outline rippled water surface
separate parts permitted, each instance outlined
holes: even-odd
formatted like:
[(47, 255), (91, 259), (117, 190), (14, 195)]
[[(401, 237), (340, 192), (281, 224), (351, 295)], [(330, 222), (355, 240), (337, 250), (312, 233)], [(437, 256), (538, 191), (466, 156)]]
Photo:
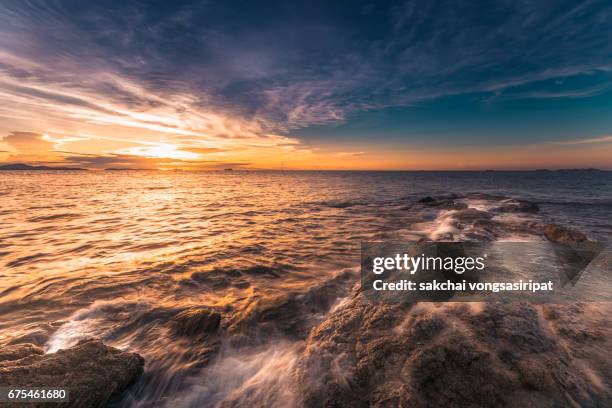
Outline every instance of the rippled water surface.
[[(223, 314), (223, 327), (250, 336), (272, 337), (270, 325), (259, 331), (241, 329), (261, 305), (299, 296), (345, 271), (358, 267), (360, 240), (408, 240), (430, 235), (441, 229), (440, 214), (413, 205), (422, 196), (453, 193), (482, 192), (532, 200), (540, 204), (540, 217), (572, 226), (603, 242), (611, 242), (612, 172), (477, 172), (471, 173), (415, 172), (212, 172), (192, 173), (135, 171), (131, 172), (0, 172), (0, 344), (19, 338), (43, 345), (50, 352), (75, 344), (81, 337), (100, 337), (110, 345), (141, 353), (147, 360), (146, 375), (132, 397), (115, 402), (124, 405), (144, 404), (147, 399), (196, 406), (216, 403), (250, 382), (266, 385), (271, 373), (292, 365), (292, 344), (278, 335), (273, 347), (254, 349), (244, 355), (236, 352), (241, 342), (224, 343), (209, 376), (216, 381), (198, 382), (199, 367), (207, 364), (210, 345), (190, 342), (173, 336), (166, 324), (174, 313), (190, 307), (210, 306)], [(275, 394), (279, 401), (291, 402), (291, 397), (280, 390)], [(291, 334), (302, 326), (293, 324), (278, 331)], [(315, 307), (306, 321), (323, 312)], [(329, 308), (338, 299), (321, 299)]]

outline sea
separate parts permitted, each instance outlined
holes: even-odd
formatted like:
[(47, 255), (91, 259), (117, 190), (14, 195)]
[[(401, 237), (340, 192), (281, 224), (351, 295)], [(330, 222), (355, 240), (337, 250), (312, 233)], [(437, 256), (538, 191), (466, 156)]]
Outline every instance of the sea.
[[(217, 406), (243, 389), (269, 388), (272, 382), (288, 393), (291, 366), (296, 360), (296, 348), (308, 333), (287, 324), (275, 331), (274, 321), (286, 319), (282, 310), (263, 316), (260, 310), (280, 299), (297, 298), (339, 276), (359, 269), (361, 241), (409, 241), (423, 238), (460, 240), (471, 238), (449, 221), (449, 212), (418, 204), (421, 198), (453, 195), (484, 212), (495, 202), (526, 199), (540, 207), (536, 214), (506, 214), (503, 222), (525, 224), (526, 217), (542, 223), (552, 222), (572, 228), (608, 246), (612, 240), (612, 171), (371, 172), (351, 171), (2, 171), (0, 179), (0, 345), (29, 341), (51, 352), (74, 346), (79, 340), (95, 336), (111, 346), (141, 354), (147, 360), (143, 377), (125, 394), (114, 399), (111, 406)], [(179, 311), (205, 307), (219, 311), (223, 317), (214, 347), (209, 342), (179, 337), (171, 329), (172, 318)], [(343, 291), (326, 291), (320, 307), (301, 311), (300, 321), (315, 324), (336, 307), (341, 307)], [(487, 239), (540, 239), (540, 233), (527, 227)], [(348, 287), (358, 283), (358, 275), (345, 281)]]

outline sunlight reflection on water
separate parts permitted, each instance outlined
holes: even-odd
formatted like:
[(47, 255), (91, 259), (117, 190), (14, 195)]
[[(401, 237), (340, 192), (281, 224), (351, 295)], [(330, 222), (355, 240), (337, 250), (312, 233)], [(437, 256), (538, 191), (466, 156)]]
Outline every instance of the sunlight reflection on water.
[[(413, 204), (422, 196), (477, 191), (521, 197), (541, 202), (543, 217), (554, 217), (576, 226), (600, 239), (609, 240), (612, 227), (608, 212), (612, 203), (612, 176), (608, 173), (593, 174), (593, 180), (548, 174), (512, 173), (292, 172), (233, 172), (190, 173), (156, 172), (4, 172), (0, 174), (0, 212), (2, 219), (0, 234), (0, 343), (19, 336), (43, 341), (48, 353), (72, 345), (82, 338), (96, 335), (109, 344), (144, 354), (151, 373), (144, 386), (159, 390), (159, 394), (171, 394), (187, 384), (192, 391), (197, 388), (182, 371), (200, 364), (207, 352), (194, 351), (198, 346), (173, 336), (166, 325), (175, 313), (186, 308), (208, 306), (230, 317), (223, 322), (229, 328), (270, 302), (285, 302), (329, 279), (341, 269), (358, 266), (360, 240), (416, 239), (447, 232), (448, 220)], [(279, 343), (278, 347), (254, 351), (236, 366), (233, 354), (219, 359), (212, 370), (221, 376), (238, 366), (237, 387), (248, 387), (250, 382), (261, 381), (279, 389), (280, 397), (290, 399), (284, 388), (260, 372), (262, 364), (275, 370), (292, 364), (292, 346)], [(209, 391), (226, 397), (233, 391), (213, 382)], [(179, 398), (198, 400), (197, 393), (186, 393)], [(324, 299), (330, 306), (341, 304), (338, 299)], [(43, 326), (53, 321), (53, 328)], [(322, 311), (314, 307), (313, 315)]]

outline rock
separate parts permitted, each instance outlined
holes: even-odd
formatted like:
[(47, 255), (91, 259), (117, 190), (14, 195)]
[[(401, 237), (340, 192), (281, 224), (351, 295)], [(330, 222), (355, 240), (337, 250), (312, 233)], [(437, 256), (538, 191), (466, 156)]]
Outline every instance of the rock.
[(36, 346), (32, 344), (21, 344), (19, 345), (11, 345), (3, 347), (0, 351), (0, 364), (7, 361), (13, 361), (18, 360), (34, 355), (40, 354), (41, 355), (45, 353), (41, 348)]
[(509, 200), (501, 205), (498, 210), (502, 212), (519, 212), (536, 213), (539, 211), (539, 207), (537, 204), (524, 200)]
[(509, 198), (507, 197), (502, 195), (486, 193), (478, 192), (469, 192), (463, 196), (465, 197), (465, 198), (478, 200), (493, 201), (499, 201)]
[[(74, 347), (46, 355), (41, 348), (26, 344), (10, 346), (4, 349), (0, 357), (0, 386), (39, 387), (65, 387), (69, 389), (69, 403), (55, 404), (53, 406), (87, 407), (104, 407), (111, 397), (122, 392), (142, 374), (145, 360), (138, 354), (125, 352), (105, 345), (99, 340), (89, 339), (81, 341)], [(41, 403), (42, 408), (49, 404)]]
[(552, 242), (559, 243), (568, 244), (587, 241), (587, 237), (582, 233), (578, 231), (561, 226), (557, 224), (547, 224), (544, 229), (544, 234), (547, 239)]
[(411, 398), (415, 406), (440, 407), (479, 406), (495, 407), (503, 405), (504, 394), (517, 385), (509, 372), (497, 362), (493, 353), (480, 345), (473, 339), (458, 331), (451, 330), (445, 335), (439, 336), (432, 341), (427, 342), (415, 352), (414, 356), (406, 360), (404, 369), (407, 376), (412, 379), (412, 384), (416, 392)]
[(279, 272), (273, 268), (265, 266), (259, 265), (255, 266), (254, 266), (244, 269), (243, 273), (250, 275), (268, 275), (277, 278), (281, 276)]
[(596, 303), (585, 304), (583, 303), (573, 303), (571, 304), (565, 304), (549, 306), (544, 306), (544, 314), (554, 327), (559, 335), (564, 338), (568, 338), (572, 344), (577, 346), (576, 351), (580, 351), (583, 343), (594, 341), (605, 341), (607, 337), (605, 331), (589, 323), (591, 319), (598, 319), (603, 322), (607, 313), (611, 312), (610, 308), (602, 308)]
[(513, 354), (538, 353), (549, 352), (555, 348), (555, 339), (545, 329), (541, 324), (538, 312), (534, 307), (526, 303), (517, 303), (510, 307), (499, 303), (489, 303), (476, 319), (471, 319), (470, 323), (479, 339), (488, 344), (507, 350), (513, 350)]
[(492, 218), (492, 214), (485, 211), (481, 211), (473, 208), (466, 209), (460, 210), (453, 214), (453, 217), (460, 222), (465, 223), (474, 223), (480, 220), (488, 220)]
[(228, 330), (231, 336), (240, 343), (248, 343), (257, 338), (266, 337), (275, 332), (294, 338), (306, 338), (310, 329), (320, 320), (321, 314), (327, 312), (339, 298), (345, 296), (352, 285), (351, 282), (357, 278), (351, 270), (344, 270), (327, 280), (314, 284), (306, 290), (295, 291), (259, 297), (248, 303), (244, 308), (233, 315)]
[(417, 202), (428, 206), (443, 210), (456, 210), (465, 209), (468, 207), (466, 203), (457, 202), (456, 199), (460, 197), (456, 195), (449, 195), (447, 196), (434, 197), (428, 196), (420, 199)]
[(174, 316), (171, 321), (171, 328), (172, 332), (180, 336), (196, 336), (204, 334), (210, 334), (216, 332), (220, 325), (221, 319), (221, 315), (217, 312), (206, 309), (187, 309)]
[(436, 207), (436, 208), (444, 210), (463, 210), (468, 208), (468, 205), (465, 203), (457, 202), (453, 200), (446, 200), (448, 201), (443, 201), (439, 203)]
[[(603, 335), (596, 339), (583, 336), (575, 340), (573, 334), (560, 338), (554, 327), (563, 327), (557, 319), (553, 325), (547, 319), (548, 314), (527, 303), (447, 304), (420, 303), (413, 305), (370, 303), (354, 293), (345, 305), (332, 313), (311, 331), (294, 373), (298, 389), (306, 407), (373, 407), (394, 406), (429, 407), (568, 406), (611, 406), (612, 391), (609, 386), (610, 358), (605, 351), (609, 344), (605, 308), (600, 311), (601, 320), (583, 323)], [(564, 320), (566, 314), (564, 310), (554, 318)]]

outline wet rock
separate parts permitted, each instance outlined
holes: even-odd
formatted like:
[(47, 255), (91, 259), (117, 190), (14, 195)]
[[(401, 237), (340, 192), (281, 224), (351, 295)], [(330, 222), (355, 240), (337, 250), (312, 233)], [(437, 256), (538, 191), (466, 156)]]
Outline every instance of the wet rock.
[(460, 210), (454, 213), (454, 218), (460, 222), (465, 223), (474, 223), (481, 220), (487, 220), (492, 219), (493, 215), (485, 211), (481, 211), (473, 208), (467, 208), (469, 209)]
[(466, 194), (465, 193), (465, 198), (472, 199), (480, 200), (493, 201), (500, 201), (508, 198), (508, 197), (500, 195), (478, 192), (470, 192)]
[(516, 303), (510, 307), (504, 304), (492, 303), (487, 305), (478, 317), (469, 321), (476, 335), (481, 341), (501, 349), (512, 350), (514, 354), (521, 353), (541, 353), (553, 350), (556, 344), (553, 336), (549, 335), (541, 324), (537, 310), (532, 306), (526, 303)]
[[(369, 303), (356, 294), (342, 307), (332, 313), (312, 330), (295, 372), (298, 388), (307, 407), (401, 406), (420, 407), (579, 406), (611, 406), (612, 392), (607, 379), (610, 371), (610, 357), (605, 355), (605, 340), (594, 340), (574, 346), (575, 340), (568, 334), (561, 342), (555, 327), (561, 327), (557, 321), (552, 325), (538, 308), (526, 303), (486, 304), (476, 307), (453, 303), (439, 304), (421, 303), (414, 305)], [(602, 320), (585, 324), (602, 328), (607, 324), (602, 310)], [(565, 320), (565, 313), (560, 313), (556, 318)]]
[(509, 200), (501, 205), (498, 209), (498, 211), (505, 212), (516, 212), (537, 213), (539, 210), (539, 206), (535, 203), (530, 202), (525, 200)]
[(353, 271), (345, 270), (329, 279), (314, 285), (306, 291), (294, 291), (255, 298), (242, 310), (232, 316), (233, 320), (229, 325), (229, 331), (235, 339), (256, 339), (262, 334), (269, 335), (276, 332), (296, 338), (305, 338), (309, 330), (321, 319), (321, 314), (329, 310), (339, 298), (346, 295), (352, 285), (351, 281), (356, 280)]
[(448, 407), (481, 406), (495, 407), (503, 405), (504, 394), (516, 386), (516, 382), (510, 373), (496, 361), (493, 353), (482, 347), (473, 339), (458, 331), (451, 331), (427, 343), (423, 347), (416, 350), (414, 356), (405, 362), (406, 375), (411, 379), (412, 386), (415, 391), (412, 405), (434, 407)]
[[(304, 398), (304, 402), (307, 407), (367, 407), (372, 394), (378, 391), (379, 398), (397, 400), (405, 397), (387, 393), (372, 386), (374, 382), (381, 386), (390, 385), (389, 381), (396, 379), (400, 367), (396, 364), (392, 367), (391, 361), (400, 361), (417, 344), (410, 342), (407, 336), (397, 336), (393, 329), (404, 312), (405, 306), (397, 304), (372, 304), (354, 292), (348, 304), (331, 314), (310, 332), (302, 358), (297, 365), (295, 374), (298, 384), (299, 392)], [(390, 373), (389, 367), (396, 372)]]
[(549, 320), (560, 336), (570, 340), (570, 344), (579, 345), (593, 341), (600, 342), (606, 340), (606, 332), (600, 328), (588, 323), (593, 319), (597, 318), (603, 320), (606, 313), (612, 311), (612, 307), (604, 308), (595, 303), (587, 305), (583, 303), (575, 303), (573, 304), (545, 305), (544, 309), (545, 316)]
[(172, 332), (180, 336), (195, 336), (214, 333), (218, 330), (221, 322), (221, 315), (217, 312), (206, 309), (188, 309), (179, 313), (172, 318), (171, 323)]
[(200, 271), (192, 273), (191, 280), (184, 284), (189, 285), (193, 283), (207, 285), (216, 290), (220, 290), (225, 289), (232, 285), (234, 281), (236, 281), (240, 274), (237, 274), (233, 277), (231, 273), (226, 273), (223, 271), (214, 270), (210, 271)]
[(559, 243), (568, 244), (587, 241), (587, 237), (582, 233), (578, 231), (555, 224), (547, 224), (544, 229), (544, 234), (547, 239), (552, 242)]
[(591, 241), (584, 234), (579, 231), (556, 224), (548, 224), (543, 229), (545, 237), (552, 243), (553, 250), (560, 264), (560, 279), (561, 287), (570, 284), (575, 285), (591, 262), (597, 258), (604, 248), (603, 244), (596, 241)]
[(467, 209), (468, 205), (465, 203), (458, 202), (453, 200), (448, 200), (450, 201), (443, 202), (438, 205), (437, 208), (445, 210), (460, 210)]
[[(53, 405), (57, 406), (84, 407), (103, 407), (112, 396), (121, 393), (143, 373), (144, 359), (137, 354), (124, 352), (105, 345), (98, 340), (88, 339), (80, 342), (74, 347), (49, 354), (44, 354), (42, 349), (28, 344), (11, 346), (7, 354), (5, 349), (0, 357), (0, 386), (41, 387), (68, 387), (70, 403)], [(44, 403), (39, 406), (49, 405)]]
[(20, 344), (18, 345), (11, 345), (3, 347), (0, 351), (0, 364), (7, 361), (13, 361), (17, 360), (34, 355), (41, 355), (45, 353), (41, 348), (36, 346), (32, 344)]
[(449, 196), (434, 197), (428, 196), (421, 199), (416, 202), (422, 204), (442, 210), (456, 210), (465, 209), (468, 207), (467, 204), (456, 201), (456, 199), (460, 196), (456, 195), (447, 195)]
[(342, 209), (347, 208), (358, 205), (362, 205), (364, 203), (359, 202), (347, 201), (331, 201), (327, 202), (322, 203), (328, 207)]
[(249, 275), (268, 275), (277, 278), (281, 276), (279, 272), (273, 268), (268, 267), (259, 265), (260, 266), (255, 266), (247, 268), (242, 272)]
[(466, 223), (471, 223), (484, 222), (488, 221), (492, 219), (494, 214), (487, 211), (480, 210), (473, 208), (468, 208), (468, 209), (457, 211), (453, 213), (453, 217), (459, 221)]

